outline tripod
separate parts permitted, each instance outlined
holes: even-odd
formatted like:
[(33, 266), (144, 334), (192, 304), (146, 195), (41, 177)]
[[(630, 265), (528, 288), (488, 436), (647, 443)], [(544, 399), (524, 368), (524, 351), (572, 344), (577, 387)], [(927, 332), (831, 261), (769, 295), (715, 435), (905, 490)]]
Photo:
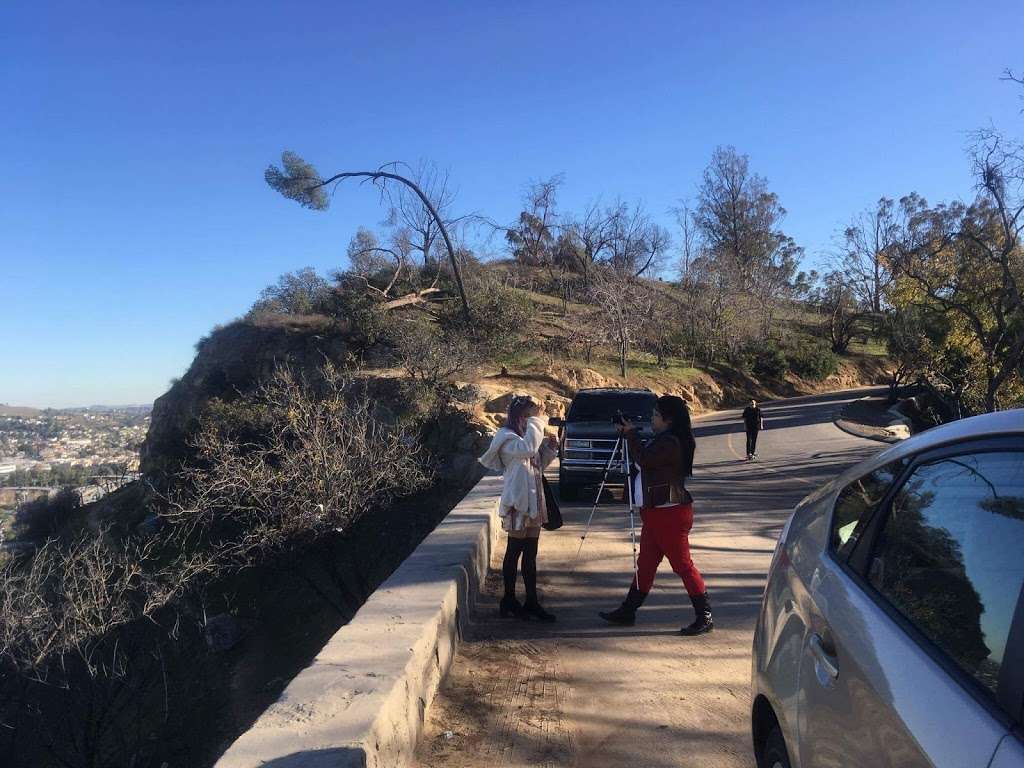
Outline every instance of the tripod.
[(573, 570), (575, 570), (584, 543), (591, 527), (592, 521), (607, 481), (610, 470), (615, 462), (616, 456), (621, 453), (625, 476), (625, 497), (628, 505), (634, 576), (637, 579), (637, 546), (635, 524), (635, 511), (629, 451), (627, 442), (621, 434), (615, 444), (611, 455), (605, 467), (597, 494), (582, 535), (580, 544), (573, 562)]

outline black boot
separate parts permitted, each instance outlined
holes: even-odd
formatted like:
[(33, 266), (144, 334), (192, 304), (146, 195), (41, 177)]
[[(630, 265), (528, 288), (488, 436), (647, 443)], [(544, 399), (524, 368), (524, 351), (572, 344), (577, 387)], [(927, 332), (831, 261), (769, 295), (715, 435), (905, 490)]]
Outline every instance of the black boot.
[(599, 616), (610, 623), (625, 626), (633, 626), (635, 622), (636, 611), (643, 603), (648, 593), (638, 591), (637, 586), (631, 586), (626, 598), (620, 607), (610, 612), (600, 612)]
[(501, 618), (517, 617), (521, 615), (522, 611), (522, 606), (513, 594), (506, 594), (499, 603), (499, 610)]
[(714, 627), (709, 596), (707, 592), (690, 598), (696, 614), (695, 620), (689, 625), (680, 629), (680, 634), (687, 636), (692, 636), (710, 632), (712, 631)]
[(542, 622), (549, 623), (557, 621), (555, 615), (548, 612), (544, 609), (536, 599), (532, 600), (528, 600), (524, 603), (520, 616), (525, 619), (533, 618)]

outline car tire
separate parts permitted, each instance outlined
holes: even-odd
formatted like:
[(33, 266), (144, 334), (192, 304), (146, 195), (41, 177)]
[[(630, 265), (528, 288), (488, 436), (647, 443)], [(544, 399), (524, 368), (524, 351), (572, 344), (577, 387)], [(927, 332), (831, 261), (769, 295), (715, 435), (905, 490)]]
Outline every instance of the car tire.
[(791, 765), (783, 736), (781, 730), (776, 724), (766, 739), (761, 760), (759, 763), (760, 768), (791, 768)]
[(559, 496), (561, 501), (568, 502), (573, 502), (579, 499), (580, 486), (566, 482), (561, 479), (559, 481)]

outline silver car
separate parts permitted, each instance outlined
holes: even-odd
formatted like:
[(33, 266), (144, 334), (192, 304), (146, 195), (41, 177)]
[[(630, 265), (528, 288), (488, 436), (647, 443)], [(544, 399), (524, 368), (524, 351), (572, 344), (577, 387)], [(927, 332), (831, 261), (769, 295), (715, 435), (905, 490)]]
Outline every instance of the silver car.
[(1024, 409), (960, 420), (916, 436), (851, 469), (800, 502), (783, 530), (773, 558), (754, 636), (752, 671), (752, 733), (759, 768), (934, 766), (942, 768), (1024, 768), (1024, 462)]

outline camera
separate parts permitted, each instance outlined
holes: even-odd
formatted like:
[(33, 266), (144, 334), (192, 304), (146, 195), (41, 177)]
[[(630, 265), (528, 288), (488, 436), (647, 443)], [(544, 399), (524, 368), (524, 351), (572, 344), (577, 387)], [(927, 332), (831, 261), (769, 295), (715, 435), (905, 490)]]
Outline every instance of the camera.
[(618, 426), (624, 426), (626, 421), (625, 417), (621, 410), (617, 411), (615, 415), (611, 417), (611, 422)]

